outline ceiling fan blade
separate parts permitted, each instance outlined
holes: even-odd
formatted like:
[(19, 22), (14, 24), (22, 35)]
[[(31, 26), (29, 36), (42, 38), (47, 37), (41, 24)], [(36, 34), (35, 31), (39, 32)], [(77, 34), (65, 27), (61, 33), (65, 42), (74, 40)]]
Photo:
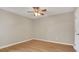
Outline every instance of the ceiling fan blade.
[(48, 10), (46, 9), (41, 10), (44, 12), (45, 12)]
[(42, 15), (44, 15), (44, 13), (39, 13)]
[(33, 9), (40, 9), (40, 7), (33, 7)]

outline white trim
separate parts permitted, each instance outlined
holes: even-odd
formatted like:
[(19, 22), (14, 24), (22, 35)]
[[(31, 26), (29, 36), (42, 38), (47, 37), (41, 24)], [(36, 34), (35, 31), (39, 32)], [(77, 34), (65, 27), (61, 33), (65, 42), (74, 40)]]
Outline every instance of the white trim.
[(3, 46), (0, 46), (0, 49), (9, 47), (20, 43), (26, 42), (31, 40), (33, 39), (28, 39), (26, 40), (25, 40), (13, 43)]
[(55, 43), (67, 45), (72, 45), (73, 47), (73, 44), (65, 43), (53, 41), (49, 40), (43, 39), (32, 38), (32, 39), (37, 40), (45, 41), (48, 42)]
[(73, 47), (77, 53), (78, 52), (79, 52), (74, 45)]
[(31, 38), (33, 39), (29, 39), (18, 42), (10, 44), (4, 46), (0, 46), (0, 49), (9, 47), (20, 43), (26, 42), (32, 40), (39, 40), (48, 42), (61, 44), (68, 45), (72, 45), (73, 47), (73, 44), (65, 43), (53, 41), (49, 40), (43, 39)]

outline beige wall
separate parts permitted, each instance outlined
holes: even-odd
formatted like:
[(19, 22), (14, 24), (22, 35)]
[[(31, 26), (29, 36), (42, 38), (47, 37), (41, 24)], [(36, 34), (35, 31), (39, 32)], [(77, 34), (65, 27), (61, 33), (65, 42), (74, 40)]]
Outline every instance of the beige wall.
[(13, 43), (20, 41), (26, 40), (31, 38), (32, 30), (32, 21), (24, 17), (11, 13), (10, 13), (6, 11), (0, 10), (0, 46), (3, 46), (8, 44)]
[(0, 10), (0, 46), (4, 46), (11, 43), (14, 43), (25, 40), (32, 38), (42, 39), (45, 40), (54, 41), (58, 42), (65, 43), (73, 44), (74, 38), (74, 14), (72, 13), (67, 13), (59, 15), (53, 16), (51, 16), (44, 18), (33, 20), (31, 20), (25, 17), (23, 17), (19, 15), (14, 14), (3, 10)]
[(34, 28), (33, 35), (34, 33), (33, 37), (39, 39), (45, 39), (46, 40), (59, 42), (64, 43), (73, 44), (74, 38), (74, 13), (70, 12), (71, 13), (65, 13), (60, 15), (52, 16), (40, 19), (34, 21)]

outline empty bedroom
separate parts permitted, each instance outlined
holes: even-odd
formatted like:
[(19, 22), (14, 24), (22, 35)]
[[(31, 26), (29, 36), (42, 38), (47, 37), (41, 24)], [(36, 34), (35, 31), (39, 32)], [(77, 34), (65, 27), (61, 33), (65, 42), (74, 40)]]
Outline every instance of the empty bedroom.
[(79, 46), (77, 44), (79, 43), (76, 39), (78, 38), (75, 38), (75, 22), (76, 18), (79, 18), (78, 15), (79, 17), (79, 8), (69, 7), (0, 7), (0, 52), (75, 52), (79, 51)]

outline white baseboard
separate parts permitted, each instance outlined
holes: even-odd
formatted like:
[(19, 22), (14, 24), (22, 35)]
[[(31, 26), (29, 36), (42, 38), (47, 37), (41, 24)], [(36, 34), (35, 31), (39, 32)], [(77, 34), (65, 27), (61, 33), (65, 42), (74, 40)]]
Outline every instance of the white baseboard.
[(43, 39), (32, 38), (32, 39), (37, 40), (45, 41), (48, 42), (55, 43), (67, 45), (72, 45), (73, 47), (73, 44), (65, 43), (53, 41), (49, 40)]
[(9, 47), (20, 43), (26, 42), (31, 40), (33, 39), (28, 39), (26, 40), (25, 40), (13, 43), (3, 46), (0, 46), (0, 49)]
[(18, 42), (9, 44), (4, 46), (0, 46), (0, 49), (9, 47), (17, 44), (29, 41), (34, 39), (35, 40), (45, 41), (48, 42), (61, 44), (68, 45), (72, 45), (73, 47), (73, 44), (65, 43), (64, 43), (53, 41), (43, 39), (31, 38), (33, 39), (29, 39)]

